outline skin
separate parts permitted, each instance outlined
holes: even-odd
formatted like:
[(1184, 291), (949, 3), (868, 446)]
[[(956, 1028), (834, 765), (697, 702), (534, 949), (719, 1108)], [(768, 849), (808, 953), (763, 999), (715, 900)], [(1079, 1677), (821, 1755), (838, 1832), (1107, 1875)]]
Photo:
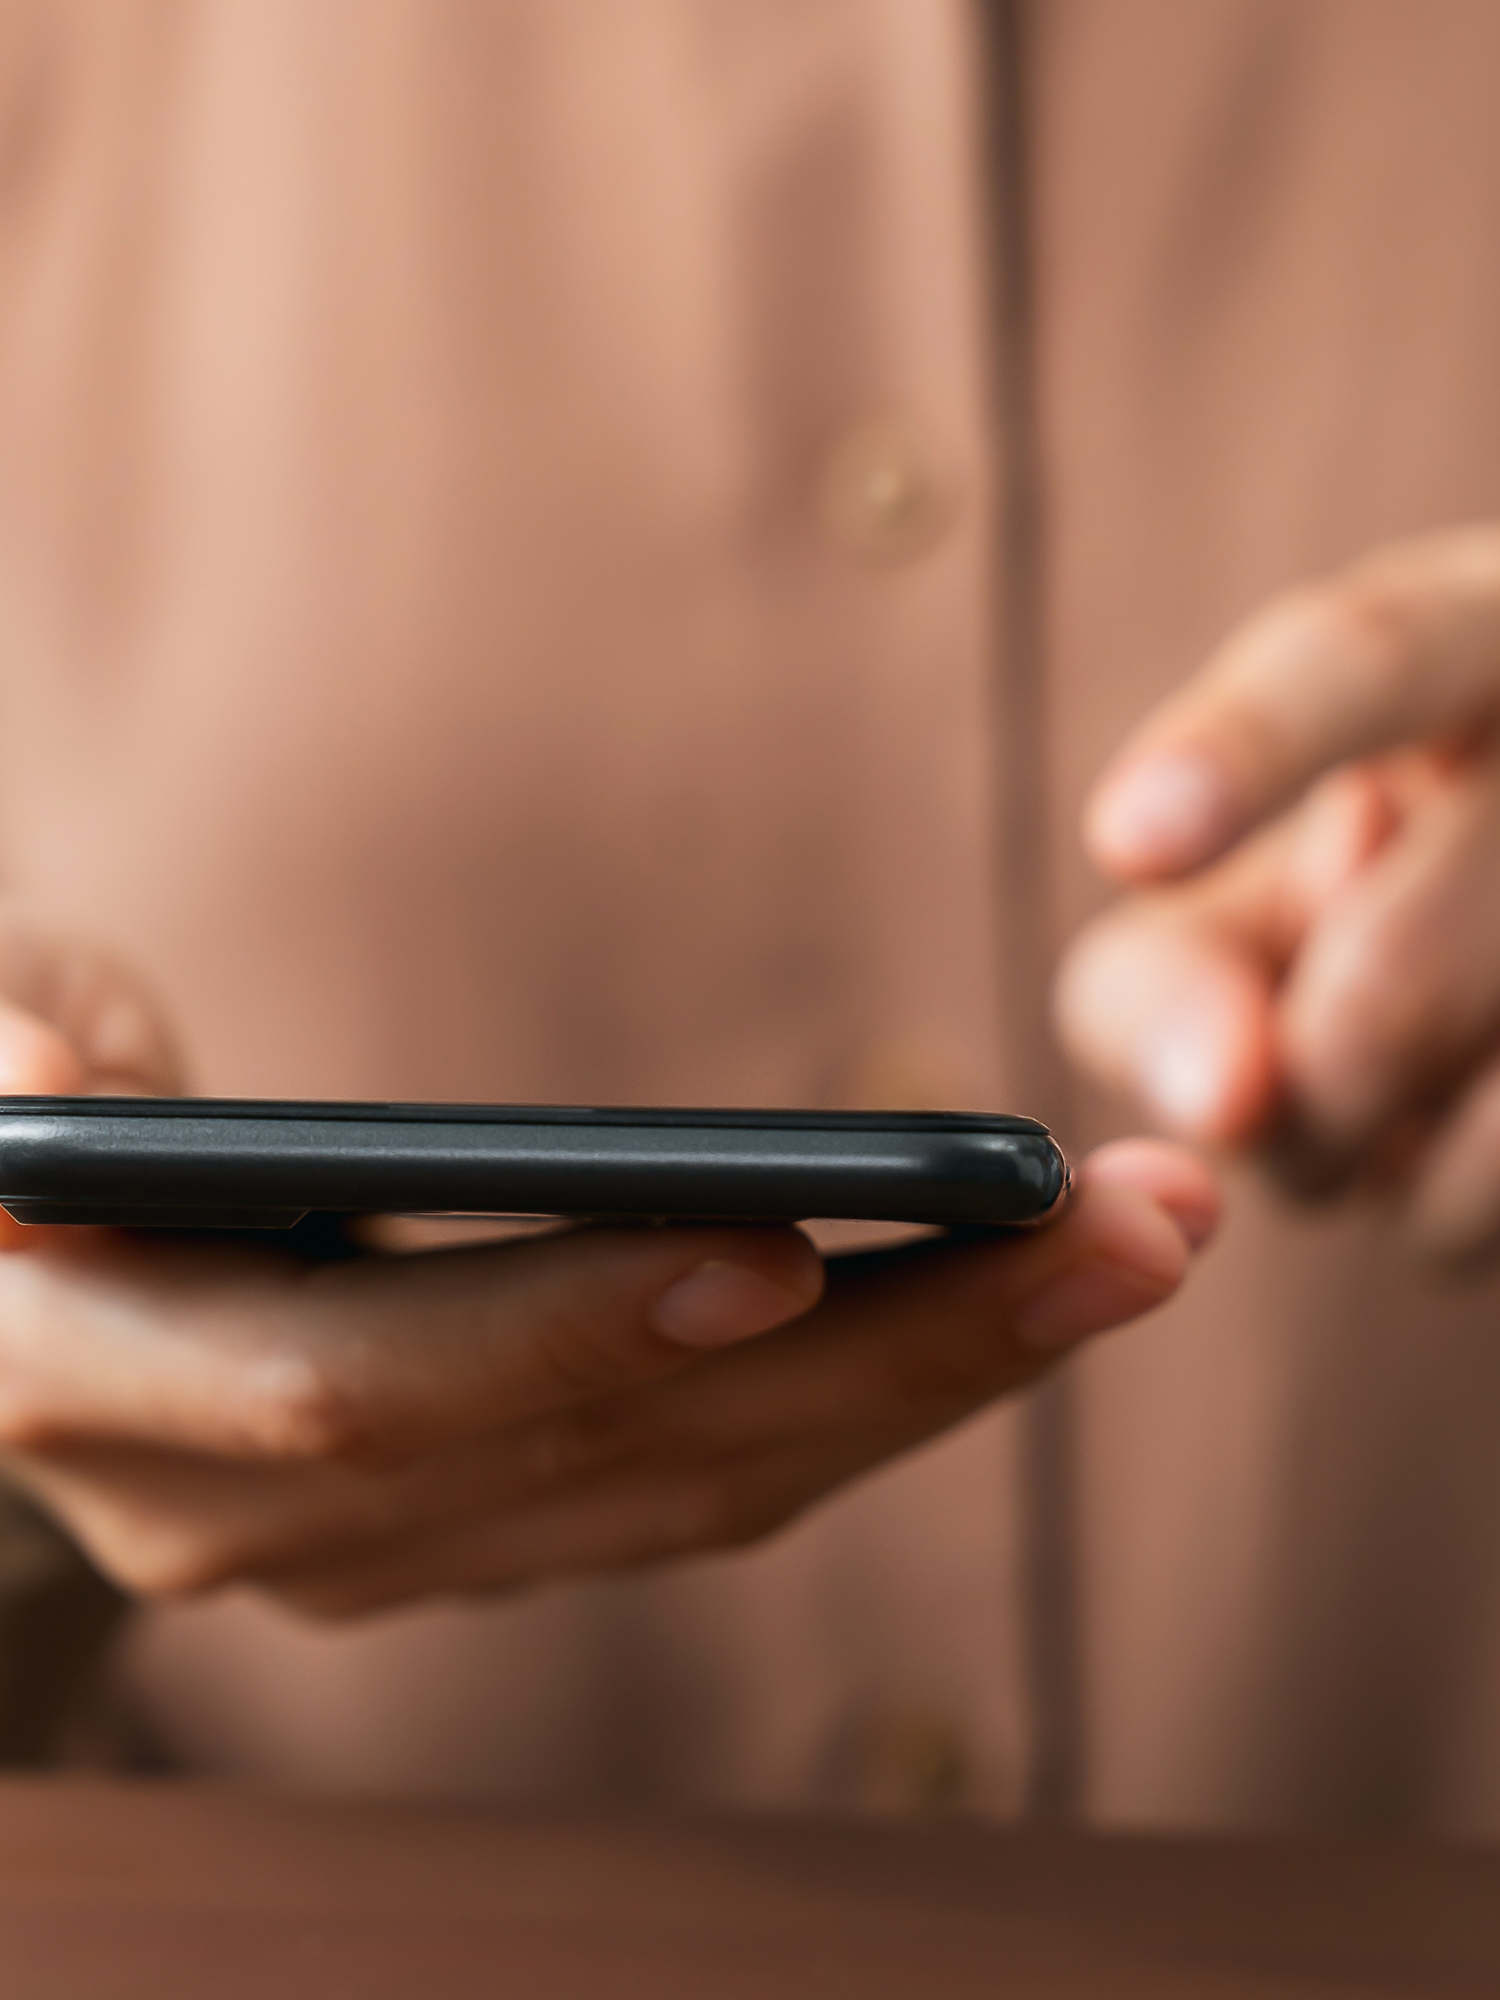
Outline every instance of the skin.
[[(87, 1229), (3, 1227), (0, 1262), (0, 1467), (65, 1523), (109, 1575), (139, 1594), (165, 1597), (247, 1582), (317, 1616), (347, 1616), (422, 1597), (508, 1590), (557, 1575), (627, 1567), (741, 1545), (769, 1533), (844, 1483), (1040, 1378), (1080, 1341), (1149, 1310), (1171, 1294), (1217, 1221), (1218, 1195), (1209, 1170), (1180, 1148), (1144, 1139), (1105, 1149), (1083, 1165), (1077, 1195), (1058, 1224), (1008, 1241), (925, 1244), (822, 1263), (808, 1239), (792, 1229), (586, 1229), (493, 1246), (311, 1264), (279, 1251)], [(173, 1092), (181, 1079), (155, 1003), (128, 969), (11, 911), (0, 913), (0, 1090)]]
[(1129, 893), (1075, 942), (1061, 970), (1057, 1000), (1062, 1035), (1079, 1064), (1135, 1098), (1169, 1131), (1254, 1156), (1297, 1190), (1324, 1195), (1380, 1188), (1418, 1253), (1452, 1266), (1493, 1264), (1500, 1247), (1500, 599), (1500, 529), (1485, 524), (1431, 535), (1374, 552), (1342, 572), (1276, 599), (1231, 635), (1195, 677), (1154, 712), (1105, 773), (1088, 806), (1085, 837), (1095, 861)]

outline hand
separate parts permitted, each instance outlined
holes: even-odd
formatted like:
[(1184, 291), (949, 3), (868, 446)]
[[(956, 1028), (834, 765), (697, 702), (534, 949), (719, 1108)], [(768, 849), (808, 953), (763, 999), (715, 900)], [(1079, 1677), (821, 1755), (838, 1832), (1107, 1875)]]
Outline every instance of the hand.
[(1057, 991), (1062, 1032), (1076, 1057), (1106, 1080), (1132, 1091), (1179, 1135), (1257, 1151), (1298, 1187), (1325, 1191), (1375, 1181), (1396, 1192), (1412, 1242), (1430, 1255), (1463, 1262), (1500, 1246), (1500, 657), (1500, 529), (1484, 527), (1433, 535), (1374, 554), (1332, 579), (1278, 599), (1239, 629), (1186, 687), (1157, 710), (1106, 773), (1089, 806), (1085, 836), (1100, 866), (1138, 891), (1083, 934), (1066, 959)]
[[(1110, 1149), (1085, 1168), (1080, 1193), (1060, 1223), (1008, 1240), (924, 1245), (833, 1262), (827, 1275), (806, 1238), (791, 1229), (582, 1229), (491, 1247), (310, 1265), (285, 1252), (75, 1228), (14, 1231), (25, 1252), (0, 1258), (0, 1453), (6, 1472), (67, 1524), (107, 1573), (138, 1593), (173, 1594), (250, 1581), (311, 1612), (345, 1615), (429, 1594), (503, 1590), (545, 1578), (731, 1547), (767, 1533), (843, 1482), (1039, 1377), (1072, 1344), (1163, 1301), (1215, 1220), (1217, 1196), (1204, 1168), (1178, 1150), (1147, 1140)], [(44, 1022), (0, 1009), (0, 1084), (28, 1091), (62, 1067)]]

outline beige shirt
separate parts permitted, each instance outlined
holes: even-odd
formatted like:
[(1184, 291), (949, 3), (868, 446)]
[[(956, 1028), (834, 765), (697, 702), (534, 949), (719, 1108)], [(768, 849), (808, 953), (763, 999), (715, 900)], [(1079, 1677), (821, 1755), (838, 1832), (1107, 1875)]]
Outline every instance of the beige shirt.
[[(817, 1103), (935, 1102), (1039, 1110), (1082, 1146), (1113, 1117), (1064, 1082), (1038, 1023), (1046, 961), (1098, 899), (1073, 835), (1083, 788), (1125, 728), (1261, 595), (1394, 533), (1495, 511), (1500, 500), (1500, 13), (1482, 0), (1052, 0), (1027, 8), (1023, 73), (963, 0), (184, 0), (30, 0), (0, 31), (0, 868), (28, 899), (127, 948), (175, 1007), (201, 1088), (253, 1094)], [(1226, 1824), (1374, 1819), (1500, 1832), (1500, 1292), (1424, 1290), (1370, 1218), (1295, 1220), (1237, 1185), (1231, 1227), (1179, 1304), (1087, 1358), (1036, 1412), (990, 1416), (836, 1500), (759, 1552), (663, 1574), (317, 1632), (244, 1598), (144, 1618), (120, 1671), (159, 1744), (187, 1765), (340, 1788), (825, 1805), (956, 1797), (1002, 1812), (1039, 1798), (1119, 1819)], [(1021, 501), (1041, 503), (1043, 561), (1022, 574)], [(1023, 237), (1036, 253), (1029, 300), (1003, 283)], [(1013, 97), (1026, 108), (1024, 144), (993, 113)]]

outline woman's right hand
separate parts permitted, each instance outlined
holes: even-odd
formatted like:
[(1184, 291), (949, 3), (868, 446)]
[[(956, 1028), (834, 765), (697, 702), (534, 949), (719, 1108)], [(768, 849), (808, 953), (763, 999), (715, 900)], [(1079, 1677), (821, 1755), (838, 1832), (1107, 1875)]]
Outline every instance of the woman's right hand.
[[(1181, 1149), (1142, 1140), (1107, 1149), (1085, 1165), (1066, 1215), (1037, 1233), (986, 1243), (933, 1241), (823, 1266), (807, 1237), (790, 1228), (578, 1228), (502, 1245), (312, 1264), (287, 1250), (88, 1228), (6, 1228), (0, 1259), (0, 1465), (130, 1591), (162, 1596), (250, 1582), (312, 1612), (341, 1616), (428, 1595), (499, 1591), (558, 1575), (637, 1565), (739, 1545), (768, 1533), (841, 1484), (1037, 1379), (1080, 1340), (1155, 1307), (1174, 1290), (1217, 1217), (1217, 1194), (1205, 1168)], [(142, 984), (102, 955), (13, 916), (0, 916), (0, 1089), (24, 1093), (105, 1089), (161, 1094), (179, 1085), (169, 1035)]]

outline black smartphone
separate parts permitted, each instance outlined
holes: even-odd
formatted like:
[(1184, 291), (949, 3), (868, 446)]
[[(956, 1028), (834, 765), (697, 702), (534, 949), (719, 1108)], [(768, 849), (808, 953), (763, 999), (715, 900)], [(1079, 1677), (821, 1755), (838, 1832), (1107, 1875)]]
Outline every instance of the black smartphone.
[(0, 1206), (21, 1223), (108, 1223), (127, 1227), (289, 1229), (310, 1215), (419, 1214), (740, 1221), (864, 1220), (977, 1228), (1036, 1223), (1057, 1207), (1069, 1184), (1067, 1163), (1045, 1126), (1026, 1118), (983, 1114), (842, 1113), (185, 1099), (0, 1097)]

